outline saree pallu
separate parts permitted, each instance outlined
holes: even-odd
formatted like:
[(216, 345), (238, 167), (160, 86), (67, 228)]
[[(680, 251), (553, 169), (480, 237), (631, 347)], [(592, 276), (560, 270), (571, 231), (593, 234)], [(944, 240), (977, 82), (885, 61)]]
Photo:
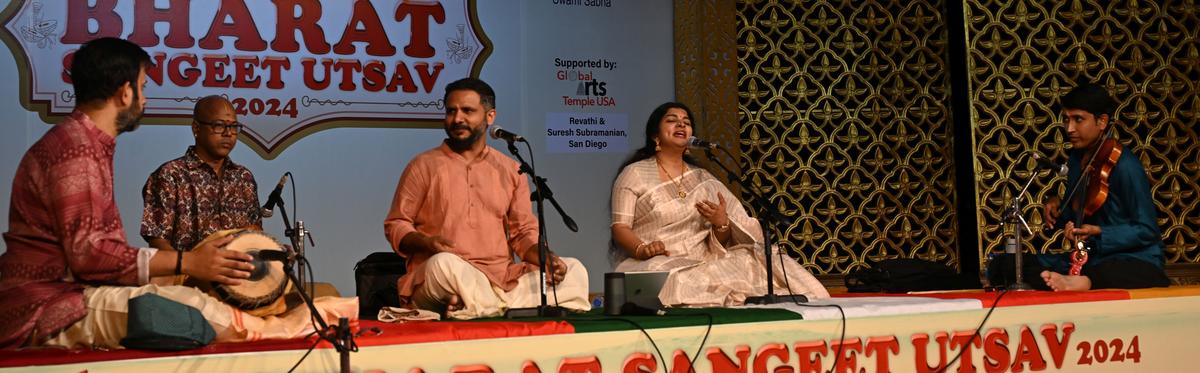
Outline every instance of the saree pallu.
[[(692, 167), (677, 178), (664, 182), (659, 179), (656, 158), (650, 158), (627, 166), (618, 177), (613, 188), (613, 224), (627, 224), (643, 242), (662, 241), (668, 253), (645, 260), (623, 257), (615, 269), (620, 272), (639, 271), (671, 271), (670, 275), (659, 296), (664, 305), (679, 306), (742, 306), (746, 297), (766, 294), (766, 273), (762, 228), (756, 220), (749, 216), (739, 201), (723, 184), (702, 168)], [(828, 293), (818, 280), (795, 260), (785, 255), (780, 258), (778, 246), (772, 249), (774, 272), (773, 282), (776, 294), (801, 294), (811, 299), (828, 298)], [(694, 207), (700, 201), (718, 202), (718, 194), (724, 198), (732, 235), (727, 246), (717, 240), (712, 226)]]

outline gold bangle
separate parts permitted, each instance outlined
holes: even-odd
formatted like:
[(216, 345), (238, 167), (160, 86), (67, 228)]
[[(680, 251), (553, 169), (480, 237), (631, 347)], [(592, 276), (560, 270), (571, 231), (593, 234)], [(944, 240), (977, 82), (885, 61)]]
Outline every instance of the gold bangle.
[(719, 226), (714, 226), (715, 232), (720, 233), (724, 233), (729, 231), (730, 230), (730, 226), (727, 222), (726, 224)]
[(644, 256), (643, 249), (648, 247), (651, 243), (647, 241), (644, 241), (638, 245), (635, 249), (633, 255), (635, 257), (637, 257)]

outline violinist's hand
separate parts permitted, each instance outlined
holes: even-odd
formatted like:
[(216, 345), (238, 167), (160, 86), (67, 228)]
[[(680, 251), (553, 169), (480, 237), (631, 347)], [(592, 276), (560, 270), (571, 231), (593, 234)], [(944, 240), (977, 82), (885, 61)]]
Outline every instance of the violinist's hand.
[(1044, 223), (1047, 228), (1053, 228), (1054, 223), (1056, 222), (1061, 213), (1061, 203), (1059, 197), (1052, 197), (1043, 203), (1043, 213)]
[(1064, 230), (1067, 239), (1077, 242), (1086, 241), (1089, 237), (1101, 235), (1102, 231), (1099, 226), (1090, 224), (1084, 224), (1077, 228), (1075, 227), (1074, 222), (1068, 222)]

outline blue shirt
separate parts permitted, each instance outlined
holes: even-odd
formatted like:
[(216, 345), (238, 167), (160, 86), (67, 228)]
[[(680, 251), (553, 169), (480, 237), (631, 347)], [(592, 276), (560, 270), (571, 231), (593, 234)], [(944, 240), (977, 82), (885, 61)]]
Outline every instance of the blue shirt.
[[(1118, 257), (1132, 258), (1148, 262), (1160, 268), (1164, 267), (1163, 244), (1160, 230), (1156, 222), (1157, 210), (1152, 198), (1149, 181), (1140, 160), (1125, 147), (1108, 178), (1109, 192), (1105, 201), (1097, 211), (1083, 219), (1081, 223), (1096, 225), (1101, 228), (1101, 234), (1091, 238), (1092, 248), (1084, 268)], [(1066, 272), (1070, 265), (1069, 253), (1065, 254), (1039, 256), (1043, 264), (1058, 272)], [(1069, 170), (1067, 187), (1073, 186), (1080, 177), (1082, 166), (1082, 151), (1073, 151), (1068, 161)], [(1061, 203), (1067, 207), (1055, 223), (1055, 228), (1062, 229), (1069, 221), (1075, 221), (1078, 214), (1070, 200)], [(1080, 187), (1077, 193), (1086, 196), (1086, 185)]]

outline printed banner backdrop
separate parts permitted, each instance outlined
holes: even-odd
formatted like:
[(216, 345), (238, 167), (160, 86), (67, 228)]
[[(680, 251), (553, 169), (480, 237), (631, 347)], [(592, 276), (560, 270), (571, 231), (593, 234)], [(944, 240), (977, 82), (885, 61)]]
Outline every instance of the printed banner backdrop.
[(23, 104), (51, 118), (61, 118), (75, 107), (68, 70), (71, 57), (80, 44), (97, 37), (123, 37), (140, 45), (148, 51), (156, 65), (146, 73), (154, 88), (147, 91), (146, 117), (151, 118), (182, 118), (180, 123), (188, 123), (196, 100), (211, 94), (228, 97), (246, 126), (243, 138), (263, 156), (271, 159), (302, 135), (337, 126), (396, 126), (423, 120), (433, 127), (442, 116), (440, 87), (457, 78), (478, 72), (491, 48), (468, 1), (399, 2), (387, 1), (354, 1), (352, 6), (327, 6), (315, 1), (247, 2), (237, 1), (209, 2), (171, 1), (162, 8), (151, 1), (48, 2), (42, 1), (16, 1), (6, 12), (4, 29), (21, 71)]
[[(1189, 342), (1200, 330), (1193, 312), (1200, 304), (1200, 298), (1192, 296), (1103, 302), (1007, 307), (996, 309), (976, 339), (971, 338), (988, 309), (848, 319), (843, 340), (840, 320), (806, 320), (714, 325), (709, 333), (704, 326), (636, 330), (363, 347), (351, 356), (352, 369), (364, 372), (449, 372), (470, 373), (503, 372), (687, 372), (690, 364), (698, 372), (862, 372), (866, 373), (907, 372), (1162, 372), (1190, 372), (1188, 355), (1195, 344)], [(14, 370), (44, 372), (115, 372), (184, 370), (195, 371), (272, 371), (290, 368), (304, 352), (302, 350), (123, 361), (115, 364), (85, 363), (58, 367)], [(335, 351), (326, 347), (309, 356), (296, 372), (322, 372), (338, 370), (339, 359)]]
[[(671, 7), (670, 2), (545, 0), (514, 2), (364, 0), (354, 1), (149, 1), (115, 0), (68, 2), (27, 0), (10, 2), (0, 18), (6, 53), (0, 53), (0, 80), (14, 83), (0, 89), (0, 109), (7, 117), (0, 127), (0, 211), (8, 211), (12, 177), (25, 150), (73, 106), (62, 68), (80, 41), (101, 35), (118, 35), (143, 44), (159, 64), (150, 73), (147, 115), (140, 130), (119, 136), (115, 160), (115, 193), (131, 245), (146, 246), (138, 233), (142, 209), (141, 190), (148, 175), (162, 163), (181, 156), (191, 143), (190, 114), (195, 99), (215, 93), (231, 98), (248, 127), (230, 157), (254, 172), (262, 199), (285, 171), (294, 173), (298, 206), (291, 206), (291, 184), (285, 195), (294, 218), (304, 219), (317, 245), (306, 250), (319, 281), (334, 283), (343, 295), (354, 295), (353, 264), (370, 253), (389, 250), (381, 227), (401, 172), (412, 156), (438, 145), (443, 138), (441, 100), (445, 83), (475, 74), (497, 89), (497, 125), (528, 138), (534, 154), (521, 145), (522, 156), (533, 160), (539, 175), (547, 178), (557, 200), (580, 228), (571, 233), (549, 204), (546, 212), (551, 246), (556, 252), (581, 259), (590, 270), (591, 287), (597, 292), (608, 269), (609, 197), (612, 180), (631, 143), (642, 143), (640, 125), (657, 104), (673, 99)], [(263, 221), (267, 233), (283, 239), (283, 226), (278, 217)], [(507, 154), (503, 141), (491, 140), (490, 145)], [(7, 219), (0, 219), (0, 231), (7, 231)]]

